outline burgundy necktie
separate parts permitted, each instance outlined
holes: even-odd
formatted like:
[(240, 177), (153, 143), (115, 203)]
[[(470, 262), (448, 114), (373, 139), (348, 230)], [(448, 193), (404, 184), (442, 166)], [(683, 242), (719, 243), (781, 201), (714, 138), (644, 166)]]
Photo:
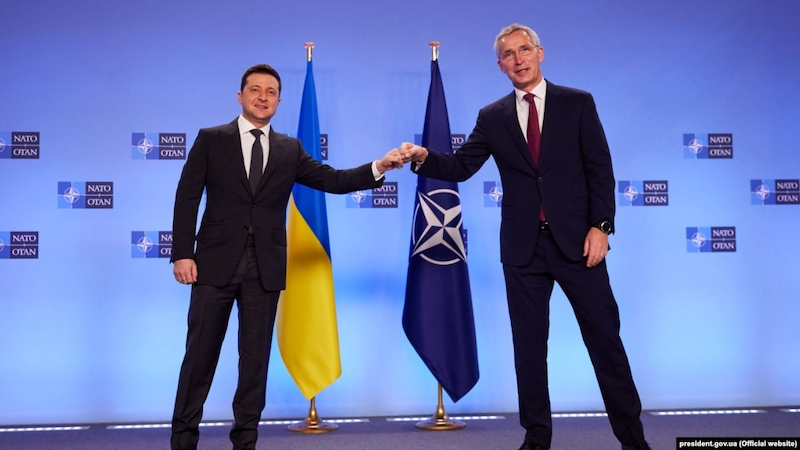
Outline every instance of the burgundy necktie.
[[(539, 165), (540, 147), (541, 133), (539, 127), (539, 123), (537, 109), (534, 100), (534, 94), (528, 93), (523, 97), (529, 104), (529, 113), (527, 129), (527, 141), (529, 149), (535, 165), (538, 169)], [(546, 221), (546, 218), (543, 205), (540, 205), (539, 215), (540, 221)]]
[(537, 109), (534, 100), (534, 94), (528, 93), (523, 97), (529, 104), (529, 113), (527, 129), (527, 142), (535, 165), (538, 169), (539, 164), (540, 146), (540, 140), (541, 136), (539, 127), (539, 123)]

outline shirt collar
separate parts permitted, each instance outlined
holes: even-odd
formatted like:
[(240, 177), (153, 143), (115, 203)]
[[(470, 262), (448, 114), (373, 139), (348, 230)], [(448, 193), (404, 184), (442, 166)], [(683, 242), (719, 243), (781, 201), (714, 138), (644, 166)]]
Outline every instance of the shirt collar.
[[(240, 135), (244, 135), (249, 133), (254, 129), (258, 128), (246, 119), (240, 114), (237, 121), (238, 127), (240, 131)], [(266, 136), (268, 136), (271, 128), (271, 123), (269, 123), (265, 127), (259, 128), (263, 131)]]
[[(547, 81), (543, 78), (541, 82), (537, 86), (532, 89), (530, 93), (531, 93), (536, 97), (543, 99), (545, 98)], [(518, 102), (524, 102), (526, 101), (522, 98), (528, 93), (516, 88), (514, 89), (516, 96)]]

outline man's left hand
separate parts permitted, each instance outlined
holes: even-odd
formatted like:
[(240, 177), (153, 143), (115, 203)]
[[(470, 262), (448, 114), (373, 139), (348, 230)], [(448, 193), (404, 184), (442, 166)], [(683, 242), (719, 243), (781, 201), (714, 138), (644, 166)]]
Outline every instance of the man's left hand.
[(608, 236), (602, 231), (597, 228), (591, 227), (585, 239), (583, 252), (583, 256), (587, 258), (586, 266), (590, 268), (595, 266), (601, 262), (604, 259), (608, 252)]

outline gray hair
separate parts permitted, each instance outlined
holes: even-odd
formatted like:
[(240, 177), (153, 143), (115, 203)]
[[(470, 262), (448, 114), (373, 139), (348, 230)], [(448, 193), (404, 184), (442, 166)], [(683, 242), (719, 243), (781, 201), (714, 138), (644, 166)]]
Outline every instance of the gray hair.
[(494, 44), (494, 50), (499, 60), (500, 56), (499, 52), (500, 46), (500, 42), (503, 38), (512, 33), (518, 31), (522, 31), (528, 35), (531, 41), (535, 46), (540, 47), (540, 41), (538, 36), (536, 32), (530, 28), (524, 25), (518, 23), (514, 23), (502, 29), (495, 39)]

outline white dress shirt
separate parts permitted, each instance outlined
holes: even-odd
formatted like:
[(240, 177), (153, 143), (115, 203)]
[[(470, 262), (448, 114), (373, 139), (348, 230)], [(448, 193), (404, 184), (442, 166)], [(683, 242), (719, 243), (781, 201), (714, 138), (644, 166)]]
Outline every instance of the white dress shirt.
[[(241, 146), (245, 169), (249, 179), (250, 162), (251, 160), (252, 147), (255, 142), (255, 136), (250, 132), (254, 129), (258, 128), (240, 115), (238, 118), (238, 127), (240, 131)], [(267, 123), (266, 127), (260, 128), (264, 133), (260, 136), (260, 140), (263, 151), (263, 160), (262, 173), (267, 164), (270, 150), (269, 141), (269, 133), (272, 125)], [(385, 176), (379, 172), (377, 168), (377, 160), (371, 164), (373, 176), (376, 181), (381, 179)]]
[(266, 165), (268, 160), (270, 148), (269, 145), (269, 135), (271, 123), (262, 128), (257, 127), (240, 115), (238, 119), (238, 126), (240, 133), (242, 154), (244, 159), (244, 166), (249, 179), (249, 175), (252, 149), (256, 137), (250, 132), (255, 129), (260, 129), (264, 133), (260, 136), (260, 140), (263, 151), (263, 160), (262, 173)]
[[(527, 142), (527, 131), (529, 112), (529, 102), (522, 97), (528, 93), (515, 88), (516, 98), (516, 104), (517, 114), (521, 130)], [(546, 81), (543, 78), (542, 80), (531, 92), (534, 96), (534, 103), (537, 109), (540, 133), (542, 128), (545, 111)]]

